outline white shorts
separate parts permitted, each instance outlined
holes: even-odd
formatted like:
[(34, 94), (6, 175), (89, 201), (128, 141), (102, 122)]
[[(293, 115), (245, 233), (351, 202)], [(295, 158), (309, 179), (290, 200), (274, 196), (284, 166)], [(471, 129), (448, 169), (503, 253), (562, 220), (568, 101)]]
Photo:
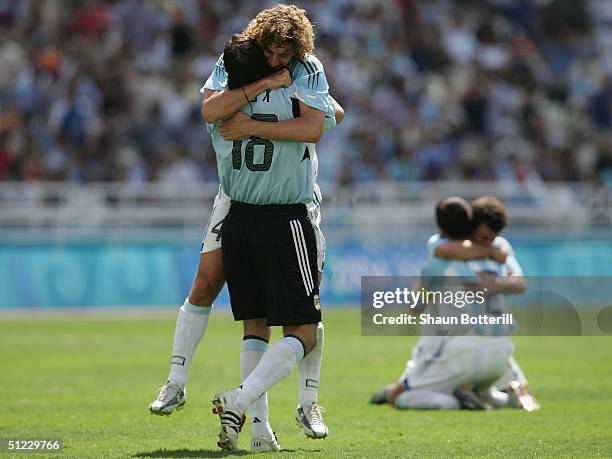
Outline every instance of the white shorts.
[(325, 238), (320, 227), (321, 217), (320, 207), (316, 206), (308, 209), (308, 217), (313, 227), (315, 235), (316, 240), (317, 252), (317, 266), (319, 272), (323, 272), (325, 259), (326, 249), (326, 243)]
[[(231, 199), (220, 189), (215, 198), (211, 215), (207, 224), (201, 246), (201, 253), (207, 253), (222, 248), (221, 233), (221, 229), (223, 221), (228, 213), (231, 203)], [(320, 228), (321, 215), (319, 206), (309, 206), (308, 217), (313, 227), (316, 239), (317, 249), (317, 263), (319, 272), (323, 271), (325, 258), (326, 244), (324, 236)]]
[(231, 203), (230, 197), (228, 196), (219, 189), (219, 191), (214, 200), (212, 212), (206, 227), (204, 236), (201, 247), (201, 253), (205, 253), (220, 249), (222, 245), (221, 238), (221, 229), (223, 221), (228, 214)]
[(506, 337), (428, 337), (419, 341), (413, 350), (412, 359), (408, 361), (404, 372), (398, 381), (407, 389), (426, 389), (451, 395), (457, 387), (463, 384), (471, 385), (478, 389), (489, 387), (505, 372), (508, 364), (508, 359), (512, 354), (514, 346), (512, 340)]

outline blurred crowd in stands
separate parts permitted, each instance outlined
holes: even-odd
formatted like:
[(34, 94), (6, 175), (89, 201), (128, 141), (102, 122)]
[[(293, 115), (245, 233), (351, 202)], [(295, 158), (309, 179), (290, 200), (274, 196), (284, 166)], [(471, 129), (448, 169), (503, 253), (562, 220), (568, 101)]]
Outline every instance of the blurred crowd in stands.
[[(317, 55), (324, 64), (332, 93), (347, 111), (343, 126), (329, 133), (318, 148), (321, 180), (345, 184), (379, 180), (497, 180), (537, 188), (548, 181), (592, 181), (612, 184), (612, 0), (296, 0), (315, 24)], [(108, 1), (98, 0), (1, 0), (0, 5), (0, 181), (109, 181), (182, 183), (217, 180), (214, 154), (201, 114), (201, 87), (231, 34), (241, 30), (259, 10), (274, 3), (243, 0)]]

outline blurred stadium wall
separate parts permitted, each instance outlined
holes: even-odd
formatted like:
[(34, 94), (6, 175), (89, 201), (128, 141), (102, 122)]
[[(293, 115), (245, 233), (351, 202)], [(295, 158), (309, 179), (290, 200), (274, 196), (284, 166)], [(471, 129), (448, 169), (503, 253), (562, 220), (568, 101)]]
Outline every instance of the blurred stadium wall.
[[(198, 259), (201, 235), (212, 205), (216, 183), (168, 188), (150, 183), (140, 184), (86, 184), (0, 184), (1, 227), (0, 240), (0, 307), (163, 305), (180, 304), (189, 289)], [(357, 186), (325, 184), (324, 227), (328, 245), (322, 299), (327, 305), (358, 304), (361, 275), (416, 275), (426, 260), (425, 242), (434, 231), (433, 206), (438, 197), (456, 194), (471, 198), (486, 193), (496, 194), (509, 205), (511, 221), (506, 235), (512, 242), (527, 275), (564, 276), (612, 275), (612, 245), (610, 227), (602, 224), (600, 212), (582, 204), (581, 193), (590, 191), (574, 185), (556, 184), (538, 200), (527, 199), (523, 189), (510, 190), (492, 182), (390, 183), (375, 182)], [(228, 299), (225, 290), (218, 303), (227, 305)]]
[[(346, 121), (318, 144), (321, 186), (324, 194), (323, 228), (329, 242), (322, 298), (328, 304), (357, 303), (360, 275), (416, 274), (424, 260), (426, 238), (435, 231), (432, 208), (438, 198), (453, 194), (470, 199), (485, 194), (496, 195), (509, 206), (510, 224), (507, 233), (528, 275), (612, 275), (612, 2), (605, 0), (384, 0), (296, 1), (316, 24), (317, 54), (325, 66), (332, 93), (346, 110)], [(214, 153), (199, 114), (201, 99), (198, 91), (212, 69), (226, 39), (271, 2), (194, 0), (172, 1), (0, 1), (0, 307), (181, 304), (188, 290), (197, 264), (200, 241), (218, 185)]]

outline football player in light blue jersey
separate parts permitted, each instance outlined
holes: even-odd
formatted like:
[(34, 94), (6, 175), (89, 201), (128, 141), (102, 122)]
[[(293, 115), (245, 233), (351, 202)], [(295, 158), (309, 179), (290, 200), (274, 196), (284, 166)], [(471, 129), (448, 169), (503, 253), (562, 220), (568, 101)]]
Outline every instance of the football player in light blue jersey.
[[(179, 313), (174, 340), (171, 367), (168, 381), (162, 388), (157, 398), (149, 407), (152, 413), (168, 415), (174, 411), (182, 408), (185, 402), (185, 386), (191, 362), (197, 346), (205, 331), (212, 303), (219, 293), (225, 281), (221, 256), (220, 227), (229, 208), (229, 197), (220, 192), (215, 199), (213, 211), (205, 232), (197, 272), (189, 295)], [(256, 96), (261, 92), (265, 93), (291, 84), (291, 73), (283, 68), (256, 81), (229, 88), (222, 56), (206, 83), (213, 89), (207, 91), (204, 86), (201, 91), (204, 95), (203, 116), (207, 121), (229, 117), (243, 106), (248, 107), (249, 96)], [(317, 401), (317, 397), (323, 339), (323, 324), (319, 323), (317, 345), (300, 363), (299, 419), (306, 435), (312, 438), (323, 438), (327, 433), (327, 427), (323, 421)], [(318, 101), (317, 94), (312, 92), (313, 84), (308, 82), (309, 77), (326, 83), (322, 68), (313, 68), (314, 56), (304, 60), (305, 64), (299, 62), (296, 54), (288, 59), (297, 61), (289, 66), (299, 83), (296, 89), (288, 88), (299, 101), (306, 101), (306, 105)], [(308, 205), (308, 214), (314, 228), (317, 240), (319, 279), (322, 270), (325, 251), (324, 239), (319, 227), (320, 221), (320, 193), (315, 182), (312, 201)], [(325, 109), (333, 108), (325, 116), (324, 130), (330, 129), (342, 121), (345, 112), (330, 96)], [(295, 135), (295, 130), (300, 131), (303, 138), (295, 137), (301, 141), (312, 140), (311, 120), (306, 123), (289, 126), (289, 135)], [(241, 367), (250, 365), (262, 355), (262, 349), (254, 349), (241, 353)], [(258, 438), (254, 434), (252, 450), (274, 449), (270, 438)], [(262, 431), (269, 429), (266, 404), (263, 417), (252, 416), (256, 427)], [(311, 145), (313, 180), (316, 181), (317, 167), (316, 149)], [(276, 54), (268, 59), (269, 63), (278, 65), (278, 58), (287, 59), (275, 49)], [(270, 123), (283, 136), (287, 127), (282, 123)], [(306, 109), (301, 112), (299, 122), (307, 119), (309, 114)], [(315, 89), (324, 86), (316, 85)]]
[[(450, 409), (469, 408), (478, 409), (484, 407), (477, 396), (465, 387), (474, 387), (484, 391), (489, 389), (492, 383), (503, 374), (507, 360), (512, 352), (512, 343), (509, 338), (480, 336), (477, 327), (427, 323), (421, 326), (421, 335), (404, 372), (397, 383), (389, 385), (375, 393), (371, 399), (371, 403), (389, 403), (398, 408), (427, 409)], [(480, 278), (465, 262), (431, 257), (423, 269), (421, 276), (421, 285), (426, 290), (438, 290), (442, 287), (459, 287), (463, 289), (476, 285), (481, 292), (484, 284)], [(471, 207), (463, 199), (454, 197), (441, 200), (436, 207), (436, 220), (441, 233), (445, 238), (453, 242), (459, 242), (467, 238), (472, 230)], [(459, 310), (454, 305), (442, 303), (426, 304), (425, 313), (439, 317), (451, 317), (470, 308), (470, 315), (478, 315), (478, 302)], [(489, 268), (502, 275), (505, 268), (496, 261)], [(488, 298), (489, 303), (495, 300), (495, 295)]]
[[(268, 343), (270, 330), (268, 325), (283, 326), (284, 338), (265, 351), (256, 365), (243, 372), (243, 383), (235, 389), (220, 392), (213, 398), (214, 410), (219, 416), (221, 425), (219, 446), (226, 451), (238, 451), (238, 438), (244, 416), (270, 387), (283, 378), (318, 346), (318, 324), (321, 318), (317, 284), (312, 281), (319, 273), (311, 269), (317, 262), (316, 236), (305, 205), (312, 194), (312, 171), (306, 167), (310, 162), (308, 149), (304, 148), (303, 156), (274, 154), (272, 141), (297, 142), (317, 142), (324, 131), (327, 85), (321, 64), (311, 55), (314, 47), (312, 26), (303, 11), (292, 5), (278, 5), (259, 13), (244, 31), (244, 35), (256, 41), (263, 49), (269, 65), (275, 69), (288, 66), (280, 72), (291, 72), (296, 89), (292, 94), (297, 101), (300, 117), (285, 120), (281, 114), (274, 123), (251, 119), (246, 114), (237, 113), (229, 119), (222, 108), (235, 103), (234, 111), (252, 100), (258, 89), (243, 85), (244, 102), (239, 103), (232, 91), (204, 89), (204, 117), (210, 123), (219, 122), (219, 133), (225, 140), (240, 141), (248, 139), (244, 153), (246, 168), (242, 164), (242, 151), (231, 152), (231, 158), (217, 153), (218, 161), (233, 167), (221, 170), (221, 184), (233, 198), (229, 213), (222, 226), (223, 242), (223, 259), (235, 320), (243, 320), (245, 340)], [(314, 401), (307, 406), (299, 405), (296, 418), (310, 438), (323, 438), (327, 433), (318, 404)], [(254, 161), (254, 152), (247, 149), (252, 141), (252, 149), (261, 141), (268, 142), (259, 156), (260, 162)], [(272, 190), (265, 184), (268, 171), (274, 176), (287, 178), (277, 183), (271, 181), (270, 185), (281, 188)], [(289, 161), (298, 161), (299, 174), (287, 174), (292, 168), (287, 166)], [(244, 253), (249, 253), (250, 265), (244, 263)], [(255, 281), (256, 272), (267, 274)], [(283, 273), (283, 282), (279, 282), (277, 273)], [(219, 104), (224, 96), (227, 104)], [(281, 243), (284, 250), (276, 250)]]
[[(315, 76), (310, 76), (313, 83), (308, 83), (305, 75), (297, 78), (289, 88), (279, 88), (275, 90), (267, 90), (248, 101), (230, 121), (208, 125), (218, 159), (219, 177), (222, 187), (222, 191), (236, 201), (259, 205), (282, 204), (288, 202), (309, 204), (313, 199), (313, 173), (311, 161), (315, 154), (314, 143), (281, 141), (267, 138), (257, 129), (260, 125), (264, 127), (300, 118), (304, 105), (309, 105), (318, 110), (326, 110), (325, 119), (328, 129), (335, 126), (335, 104), (326, 91), (327, 85), (323, 73), (318, 69)], [(227, 74), (222, 57), (217, 64), (216, 69), (205, 85), (206, 89), (217, 90), (227, 83)], [(243, 116), (247, 122), (241, 126), (247, 128), (250, 121), (254, 124), (251, 134), (234, 134), (235, 130), (227, 126), (239, 115)], [(305, 104), (296, 96), (304, 97), (309, 89), (313, 95)], [(307, 89), (299, 87), (310, 85)], [(300, 64), (299, 69), (306, 68)]]
[[(320, 193), (314, 183), (316, 179), (316, 151), (314, 143), (277, 141), (251, 136), (245, 141), (224, 139), (221, 135), (226, 124), (222, 122), (217, 125), (211, 125), (210, 129), (217, 154), (222, 194), (227, 194), (232, 200), (260, 205), (281, 204), (285, 202), (300, 202), (307, 204), (310, 220), (315, 230), (318, 274), (322, 273), (325, 248), (325, 243), (320, 227)], [(305, 99), (306, 104), (294, 96), (308, 95), (307, 88), (296, 90), (293, 86), (262, 92), (241, 109), (241, 113), (248, 113), (254, 118), (264, 114), (273, 114), (277, 122), (262, 122), (263, 125), (279, 125), (302, 114), (308, 103), (328, 111), (325, 115), (325, 130), (334, 127), (338, 113), (342, 114), (340, 107), (328, 96), (322, 101), (323, 94), (316, 93), (315, 97)], [(299, 364), (300, 398), (296, 416), (306, 435), (312, 438), (324, 438), (328, 431), (323, 419), (317, 397), (323, 341), (323, 323), (317, 325), (317, 345)], [(251, 322), (244, 321), (246, 339), (243, 343), (243, 357), (249, 356), (252, 363), (241, 361), (243, 379), (247, 377), (255, 362), (262, 355), (261, 338), (269, 339), (269, 328), (262, 329)], [(250, 409), (255, 431), (269, 430), (253, 437), (252, 445), (259, 445), (266, 437), (269, 441), (271, 431), (267, 421), (267, 405), (265, 396), (258, 399)], [(204, 87), (217, 88), (226, 80), (225, 62), (220, 60), (215, 71)], [(249, 166), (249, 143), (270, 143), (270, 157), (267, 165), (265, 145), (258, 145), (260, 156), (251, 158), (253, 164)], [(296, 178), (308, 173), (311, 181), (304, 187), (291, 187)], [(272, 161), (276, 161), (277, 168), (283, 160), (285, 165), (278, 173), (273, 173)], [(228, 155), (237, 156), (238, 168), (233, 161), (229, 161)], [(250, 343), (255, 343), (261, 348), (254, 352)], [(305, 75), (295, 80), (299, 83), (308, 79)], [(225, 160), (219, 157), (220, 153), (226, 155)], [(319, 76), (319, 81), (324, 82), (324, 78)], [(317, 85), (311, 85), (316, 91)]]

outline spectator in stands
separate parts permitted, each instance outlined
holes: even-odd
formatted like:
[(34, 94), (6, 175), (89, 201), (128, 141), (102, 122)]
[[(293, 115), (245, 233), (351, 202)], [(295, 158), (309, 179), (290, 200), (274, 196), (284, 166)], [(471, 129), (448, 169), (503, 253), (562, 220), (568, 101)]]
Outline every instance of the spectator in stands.
[[(323, 9), (316, 0), (301, 1), (317, 25), (317, 48), (335, 94), (350, 114), (344, 129), (329, 134), (321, 144), (320, 180), (345, 183), (379, 180), (501, 180), (508, 185), (537, 190), (547, 180), (587, 180), (600, 173), (606, 160), (596, 160), (595, 132), (606, 132), (612, 125), (612, 31), (609, 27), (612, 11), (607, 1), (552, 0), (547, 2), (484, 0), (395, 0), (387, 2), (328, 1)], [(95, 180), (164, 180), (176, 174), (161, 171), (170, 164), (187, 164), (194, 169), (189, 180), (216, 180), (216, 170), (208, 137), (196, 116), (200, 102), (197, 90), (214, 65), (217, 50), (261, 5), (246, 0), (218, 1), (145, 2), (141, 0), (68, 2), (7, 1), (0, 4), (0, 134), (15, 116), (21, 120), (17, 129), (11, 129), (0, 153), (0, 180), (18, 180), (35, 175), (40, 180), (90, 181)]]

